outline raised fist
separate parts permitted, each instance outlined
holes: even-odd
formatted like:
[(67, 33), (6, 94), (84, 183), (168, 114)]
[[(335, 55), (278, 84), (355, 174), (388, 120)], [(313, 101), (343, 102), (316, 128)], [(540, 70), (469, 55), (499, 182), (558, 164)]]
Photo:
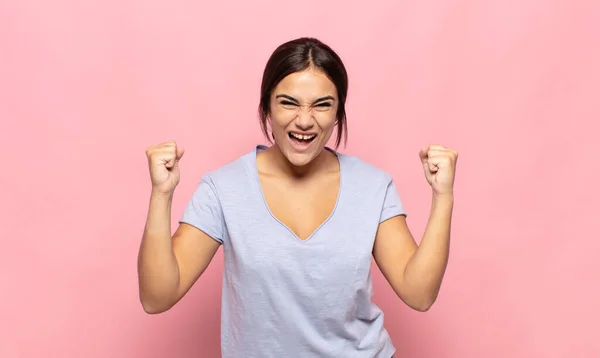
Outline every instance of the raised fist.
[(180, 179), (179, 161), (183, 155), (184, 151), (183, 148), (177, 146), (176, 141), (169, 141), (167, 142), (152, 146), (146, 149), (146, 153), (148, 161), (153, 190), (162, 193), (169, 194), (173, 192), (178, 184)]
[(455, 172), (458, 154), (455, 150), (438, 145), (431, 145), (421, 149), (419, 154), (423, 167), (427, 181), (431, 186), (436, 195), (452, 195), (455, 176)]

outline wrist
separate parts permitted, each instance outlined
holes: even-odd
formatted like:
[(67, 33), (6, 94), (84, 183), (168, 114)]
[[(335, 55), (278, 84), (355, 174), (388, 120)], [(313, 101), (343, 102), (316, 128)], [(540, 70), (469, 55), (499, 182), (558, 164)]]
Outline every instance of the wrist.
[(156, 188), (152, 188), (151, 193), (151, 198), (159, 200), (168, 200), (170, 201), (173, 197), (174, 191), (165, 192), (163, 191), (157, 190)]
[(433, 192), (432, 195), (432, 201), (437, 204), (448, 204), (452, 205), (454, 201), (454, 196), (453, 192), (445, 193), (442, 194)]

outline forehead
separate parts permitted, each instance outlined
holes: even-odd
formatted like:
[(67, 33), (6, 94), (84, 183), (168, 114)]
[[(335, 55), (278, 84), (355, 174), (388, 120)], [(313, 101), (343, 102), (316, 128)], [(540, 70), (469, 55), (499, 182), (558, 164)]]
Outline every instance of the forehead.
[(292, 73), (280, 81), (273, 91), (274, 95), (284, 93), (297, 98), (304, 98), (308, 99), (320, 97), (328, 95), (336, 97), (336, 86), (323, 72), (316, 69), (308, 69), (303, 71)]

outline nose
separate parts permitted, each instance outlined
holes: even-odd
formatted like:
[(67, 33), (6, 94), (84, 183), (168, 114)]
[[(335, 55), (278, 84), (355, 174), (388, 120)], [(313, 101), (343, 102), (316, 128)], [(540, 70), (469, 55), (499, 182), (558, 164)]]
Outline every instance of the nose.
[(300, 111), (300, 112), (296, 118), (295, 123), (298, 128), (303, 131), (307, 131), (311, 129), (315, 124), (315, 120), (313, 117), (312, 113), (309, 111)]

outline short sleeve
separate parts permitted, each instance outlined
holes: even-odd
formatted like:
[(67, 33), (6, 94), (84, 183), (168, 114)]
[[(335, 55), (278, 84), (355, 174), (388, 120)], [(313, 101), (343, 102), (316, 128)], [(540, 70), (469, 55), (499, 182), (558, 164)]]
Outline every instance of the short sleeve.
[(396, 185), (392, 179), (387, 186), (385, 197), (380, 218), (380, 223), (389, 219), (396, 216), (402, 215), (406, 216), (406, 213), (396, 188)]
[(202, 231), (212, 238), (222, 244), (224, 235), (224, 219), (221, 205), (215, 190), (214, 184), (211, 179), (204, 176), (186, 206), (179, 222), (191, 225)]

